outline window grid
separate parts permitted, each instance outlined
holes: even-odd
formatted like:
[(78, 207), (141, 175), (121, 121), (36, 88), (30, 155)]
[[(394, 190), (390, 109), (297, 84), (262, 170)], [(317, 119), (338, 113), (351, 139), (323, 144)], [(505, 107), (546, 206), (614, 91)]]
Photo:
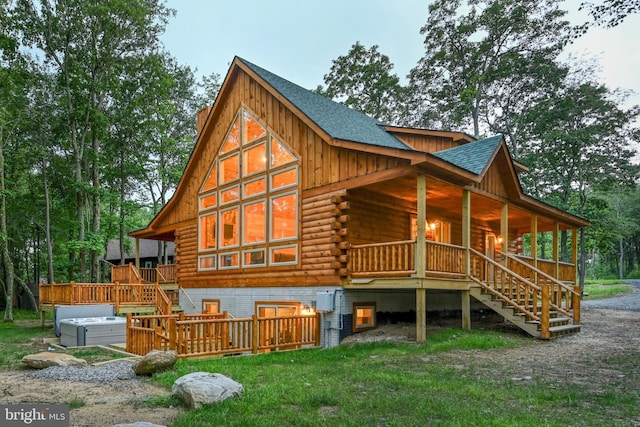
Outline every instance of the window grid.
[[(200, 255), (198, 267), (200, 271), (264, 267), (271, 265), (290, 265), (298, 263), (298, 244), (292, 244), (298, 237), (299, 198), (297, 188), (299, 181), (298, 159), (282, 144), (278, 138), (267, 131), (244, 107), (236, 116), (202, 185), (199, 197), (200, 220), (198, 233), (199, 253), (218, 251), (216, 255)], [(253, 232), (254, 236), (247, 236), (246, 215), (250, 214), (259, 219), (261, 212), (248, 212), (247, 207), (264, 204), (264, 240), (252, 242), (261, 232)], [(200, 242), (203, 232), (203, 218), (216, 214), (215, 247), (203, 248)], [(279, 233), (274, 237), (274, 216)], [(250, 141), (246, 140), (247, 127), (250, 120), (248, 135)], [(235, 212), (235, 219), (230, 217), (231, 210)], [(227, 250), (237, 248), (232, 253)]]

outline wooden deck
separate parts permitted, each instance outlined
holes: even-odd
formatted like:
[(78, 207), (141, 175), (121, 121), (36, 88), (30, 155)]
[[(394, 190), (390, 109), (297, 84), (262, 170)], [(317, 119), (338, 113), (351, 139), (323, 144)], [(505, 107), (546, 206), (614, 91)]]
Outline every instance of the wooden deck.
[(57, 305), (74, 305), (113, 304), (117, 314), (138, 313), (152, 313), (171, 314), (175, 300), (162, 287), (175, 282), (175, 265), (161, 265), (156, 269), (136, 269), (132, 264), (121, 266), (112, 266), (112, 283), (79, 283), (75, 282), (65, 283), (39, 284), (39, 307), (42, 312), (54, 310)]
[(575, 266), (571, 264), (523, 257), (502, 253), (502, 261), (498, 262), (472, 248), (426, 241), (425, 261), (426, 269), (424, 275), (417, 275), (416, 241), (400, 241), (383, 243), (352, 246), (350, 252), (349, 276), (343, 283), (344, 288), (357, 289), (440, 289), (466, 291), (474, 291), (471, 295), (532, 335), (542, 339), (580, 330), (580, 309), (581, 295), (579, 287), (575, 285)]
[(220, 356), (228, 354), (253, 354), (267, 351), (288, 350), (320, 346), (320, 314), (262, 318), (254, 315), (250, 318), (230, 318), (226, 312), (217, 314), (191, 314), (135, 316), (127, 315), (127, 337), (126, 352), (143, 355), (152, 350), (175, 350), (180, 357), (203, 357)]

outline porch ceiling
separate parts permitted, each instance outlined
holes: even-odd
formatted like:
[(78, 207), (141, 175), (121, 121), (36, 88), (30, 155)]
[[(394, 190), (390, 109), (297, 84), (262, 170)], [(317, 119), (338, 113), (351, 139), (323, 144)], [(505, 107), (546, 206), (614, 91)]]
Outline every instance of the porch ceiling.
[[(463, 188), (432, 177), (427, 177), (426, 191), (427, 219), (441, 217), (462, 217), (462, 200)], [(471, 192), (471, 214), (472, 220), (487, 224), (499, 235), (503, 201), (497, 197)], [(366, 186), (366, 190), (384, 194), (390, 198), (401, 199), (415, 206), (416, 202), (416, 175), (392, 179), (387, 181), (374, 183)], [(509, 202), (509, 229), (516, 229), (521, 233), (529, 232), (531, 228), (532, 213)], [(555, 223), (553, 219), (538, 215), (538, 231), (549, 231), (553, 229)], [(560, 229), (570, 228), (560, 223)]]

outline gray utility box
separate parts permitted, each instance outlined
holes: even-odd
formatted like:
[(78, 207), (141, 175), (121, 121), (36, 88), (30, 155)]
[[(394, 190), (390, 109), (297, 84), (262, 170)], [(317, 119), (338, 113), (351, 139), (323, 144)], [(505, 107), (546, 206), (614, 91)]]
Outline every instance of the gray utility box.
[(126, 318), (112, 316), (110, 317), (97, 317), (64, 319), (60, 321), (60, 328), (61, 332), (60, 341), (61, 345), (67, 347), (98, 345), (106, 345), (126, 342)]

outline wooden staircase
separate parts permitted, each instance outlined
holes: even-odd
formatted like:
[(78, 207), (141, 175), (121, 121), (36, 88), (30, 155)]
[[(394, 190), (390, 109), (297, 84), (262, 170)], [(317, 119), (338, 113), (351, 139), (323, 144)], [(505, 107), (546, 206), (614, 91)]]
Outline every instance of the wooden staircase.
[(182, 311), (178, 301), (179, 291), (179, 286), (176, 280), (175, 273), (175, 265), (171, 264), (165, 265), (159, 265), (154, 268), (137, 268), (131, 264), (121, 266), (112, 266), (112, 281), (114, 277), (118, 278), (119, 283), (133, 283), (156, 284), (156, 303), (154, 312), (165, 315), (178, 313)]
[[(540, 339), (547, 339), (579, 332), (581, 328), (580, 323), (580, 294), (579, 287), (573, 287), (558, 280), (515, 257), (503, 254), (514, 266), (510, 268), (487, 257), (481, 253), (470, 248), (472, 265), (470, 279), (477, 285), (470, 288), (470, 295), (530, 335)], [(519, 273), (515, 273), (516, 266)]]

